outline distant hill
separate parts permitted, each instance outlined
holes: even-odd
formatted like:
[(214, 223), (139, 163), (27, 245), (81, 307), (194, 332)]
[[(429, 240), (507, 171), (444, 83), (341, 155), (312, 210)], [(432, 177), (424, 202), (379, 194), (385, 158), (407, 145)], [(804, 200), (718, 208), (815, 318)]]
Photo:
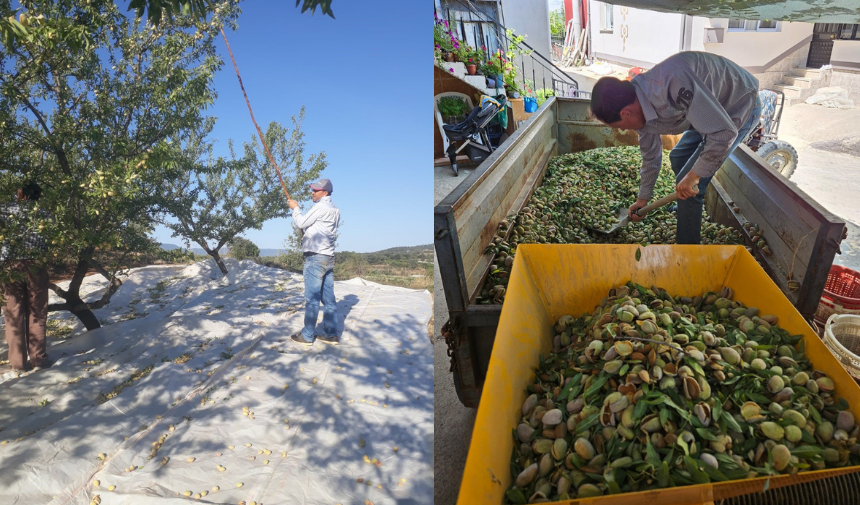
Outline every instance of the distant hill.
[(375, 253), (380, 253), (384, 254), (389, 253), (409, 253), (434, 252), (434, 244), (428, 244), (426, 245), (395, 247), (379, 251), (375, 251)]
[[(382, 255), (403, 254), (417, 254), (428, 253), (432, 254), (434, 250), (433, 244), (396, 247), (364, 254)], [(270, 257), (277, 256), (285, 252), (283, 249), (265, 248), (267, 249), (260, 249), (260, 257)], [(179, 245), (162, 243), (161, 248), (165, 250), (173, 250), (185, 247)], [(191, 251), (200, 255), (204, 255), (207, 253), (201, 248), (192, 246)], [(225, 245), (221, 250), (221, 254), (225, 255), (229, 253), (229, 248)]]

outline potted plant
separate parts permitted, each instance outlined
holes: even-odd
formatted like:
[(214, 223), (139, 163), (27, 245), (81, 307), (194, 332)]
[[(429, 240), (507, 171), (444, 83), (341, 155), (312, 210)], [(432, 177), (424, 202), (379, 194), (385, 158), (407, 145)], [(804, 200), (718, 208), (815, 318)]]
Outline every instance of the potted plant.
[(468, 66), (468, 60), (471, 53), (471, 49), (468, 44), (464, 43), (459, 43), (459, 47), (455, 51), (455, 56), (456, 60), (465, 64)]
[(516, 81), (517, 72), (515, 67), (511, 63), (507, 63), (505, 68), (504, 79), (505, 86), (508, 96), (515, 99), (520, 98), (520, 91), (518, 83)]
[(470, 48), (465, 60), (467, 71), (469, 75), (477, 75), (478, 66), (480, 65), (483, 54), (480, 50)]
[(439, 99), (437, 107), (446, 124), (455, 124), (462, 121), (464, 115), (468, 108), (466, 102), (461, 98), (453, 96), (446, 96)]
[(437, 62), (446, 61), (450, 62), (454, 61), (454, 52), (458, 45), (458, 42), (451, 32), (447, 21), (439, 19), (436, 15), (434, 26), (434, 48), (438, 53)]
[(536, 96), (538, 107), (540, 107), (549, 97), (554, 96), (554, 90), (547, 88), (541, 88), (536, 91)]
[(485, 62), (481, 68), (483, 74), (490, 80), (494, 81), (494, 85), (489, 86), (497, 88), (502, 87), (503, 81), (503, 70), (502, 66), (505, 61), (499, 52), (498, 52), (490, 56), (485, 56)]

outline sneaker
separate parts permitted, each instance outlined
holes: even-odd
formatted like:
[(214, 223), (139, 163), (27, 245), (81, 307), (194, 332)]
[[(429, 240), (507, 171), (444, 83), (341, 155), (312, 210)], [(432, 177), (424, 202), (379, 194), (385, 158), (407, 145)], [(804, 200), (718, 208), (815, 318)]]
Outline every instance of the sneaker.
[(333, 345), (338, 345), (339, 343), (339, 339), (337, 335), (330, 336), (326, 335), (327, 336), (317, 336), (316, 339), (322, 342)]
[(33, 371), (38, 371), (44, 369), (49, 368), (55, 364), (55, 361), (50, 359), (46, 359), (45, 361), (38, 365), (34, 365), (33, 367)]
[(309, 347), (313, 345), (314, 341), (310, 341), (310, 342), (304, 339), (300, 332), (295, 334), (294, 334), (289, 338), (295, 342), (305, 345)]

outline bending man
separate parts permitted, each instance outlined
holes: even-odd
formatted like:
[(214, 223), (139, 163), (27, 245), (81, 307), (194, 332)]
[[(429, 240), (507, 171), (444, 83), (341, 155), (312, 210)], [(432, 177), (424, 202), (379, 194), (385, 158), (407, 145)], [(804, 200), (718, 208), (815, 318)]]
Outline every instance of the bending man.
[(637, 130), (643, 160), (638, 200), (628, 209), (633, 222), (643, 219), (633, 212), (647, 205), (651, 197), (662, 163), (662, 147), (661, 134), (684, 134), (670, 154), (671, 167), (676, 176), (676, 189), (678, 196), (676, 243), (681, 244), (700, 244), (704, 195), (710, 180), (733, 150), (744, 140), (761, 115), (761, 103), (758, 98), (758, 80), (747, 71), (724, 57), (704, 52), (682, 52), (668, 58), (648, 71), (635, 77), (629, 82), (610, 77), (601, 78), (592, 90), (592, 113), (600, 121), (613, 128)]

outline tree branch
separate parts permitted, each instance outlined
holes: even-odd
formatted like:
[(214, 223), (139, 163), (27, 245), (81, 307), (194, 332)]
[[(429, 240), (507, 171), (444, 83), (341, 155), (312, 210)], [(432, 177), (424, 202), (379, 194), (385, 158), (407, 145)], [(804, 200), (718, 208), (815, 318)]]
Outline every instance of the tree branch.
[[(67, 292), (54, 283), (49, 281), (48, 286), (48, 287), (54, 291), (58, 296), (64, 299), (68, 299), (68, 292)], [(55, 309), (58, 310), (62, 310), (60, 309)]]

